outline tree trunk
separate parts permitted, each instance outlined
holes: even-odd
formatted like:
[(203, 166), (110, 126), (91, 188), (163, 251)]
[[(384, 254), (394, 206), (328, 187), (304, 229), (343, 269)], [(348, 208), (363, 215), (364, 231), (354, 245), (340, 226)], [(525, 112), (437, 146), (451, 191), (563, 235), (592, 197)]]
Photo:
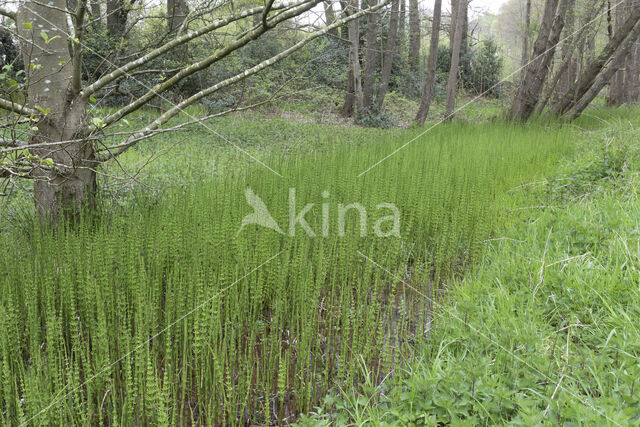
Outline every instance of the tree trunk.
[[(377, 23), (378, 15), (376, 12), (367, 14), (365, 43), (366, 42), (364, 65), (363, 92), (363, 106), (365, 109), (370, 107), (372, 103), (377, 64), (377, 48), (376, 44), (377, 38)], [(372, 1), (369, 1), (373, 4), (367, 4), (367, 7), (376, 4)]]
[(453, 51), (455, 35), (458, 17), (459, 1), (461, 0), (451, 0), (450, 28), (449, 33), (449, 45), (450, 51)]
[(351, 117), (354, 115), (355, 101), (355, 94), (354, 81), (353, 68), (351, 65), (351, 55), (349, 52), (349, 68), (347, 74), (347, 85), (346, 92), (345, 101), (341, 110), (341, 115), (344, 117)]
[(413, 73), (417, 73), (419, 70), (419, 57), (421, 36), (420, 35), (420, 21), (418, 0), (409, 0), (409, 60), (410, 68)]
[(393, 0), (392, 5), (389, 26), (389, 33), (385, 47), (380, 87), (376, 101), (378, 111), (382, 110), (383, 105), (388, 89), (391, 75), (394, 53), (395, 54), (397, 34), (398, 33), (399, 15), (398, 11), (400, 2), (399, 0)]
[[(629, 54), (626, 59), (624, 69), (625, 67), (624, 86), (624, 102), (628, 104), (634, 103), (638, 100), (638, 96), (635, 93), (639, 76), (639, 72), (637, 65), (638, 41), (636, 41), (632, 47)], [(640, 7), (640, 1), (636, 0), (631, 0), (629, 3), (629, 9), (627, 13), (633, 8), (637, 8)]]
[(90, 2), (90, 9), (92, 17), (92, 19), (97, 19), (101, 17), (101, 4), (99, 0), (93, 0), (91, 1)]
[[(329, 1), (323, 1), (324, 8), (326, 25), (328, 26), (334, 23), (336, 19), (335, 13), (333, 7), (333, 3)], [(335, 38), (339, 37), (338, 28), (334, 28), (329, 31), (328, 34)]]
[[(613, 38), (614, 33), (613, 30), (613, 24), (612, 7), (611, 0), (607, 0), (606, 5), (607, 3), (607, 33), (609, 43)], [(611, 105), (614, 102), (613, 97), (614, 97), (615, 75), (611, 82), (609, 83), (606, 98), (607, 105)]]
[(399, 45), (400, 52), (404, 54), (404, 46), (406, 39), (406, 4), (405, 0), (400, 0), (399, 9), (398, 37)]
[(631, 102), (637, 103), (640, 97), (640, 41), (637, 41), (633, 49), (633, 57), (631, 75), (631, 95), (630, 93)]
[(458, 0), (458, 9), (457, 18), (455, 24), (455, 34), (453, 47), (451, 57), (451, 61), (447, 89), (447, 100), (445, 118), (447, 120), (451, 120), (454, 115), (456, 92), (457, 94), (457, 79), (460, 57), (462, 38), (462, 34), (464, 14), (459, 12), (463, 9), (467, 7), (467, 0)]
[[(613, 76), (609, 84), (609, 91), (607, 99), (607, 104), (611, 106), (617, 106), (621, 105), (625, 102), (624, 97), (625, 74), (624, 67), (621, 67)], [(623, 23), (625, 12), (625, 3), (621, 4), (618, 4), (615, 9), (615, 29), (614, 33), (619, 31)]]
[[(38, 2), (30, 2), (28, 7), (22, 6), (18, 8), (16, 27), (24, 44), (22, 52), (28, 79), (27, 105), (33, 108), (38, 107), (49, 113), (37, 123), (37, 129), (30, 135), (29, 144), (38, 144), (71, 141), (51, 147), (30, 149), (31, 153), (43, 160), (34, 170), (34, 201), (42, 222), (49, 220), (56, 224), (62, 217), (71, 218), (85, 205), (93, 201), (97, 188), (95, 166), (95, 151), (92, 143), (85, 140), (87, 104), (85, 100), (74, 99), (71, 89), (72, 67), (66, 36), (62, 30), (67, 26), (64, 0), (52, 0), (48, 5)], [(39, 36), (40, 30), (48, 34), (48, 42)], [(32, 29), (28, 29), (21, 23), (30, 23)], [(53, 165), (49, 164), (45, 159), (51, 159)]]
[(127, 21), (129, 8), (125, 3), (126, 0), (107, 0), (107, 6), (106, 10), (107, 14), (107, 35), (113, 41), (111, 42), (119, 43), (121, 38), (124, 34), (126, 29), (126, 23)]
[(577, 102), (570, 107), (563, 116), (566, 120), (572, 120), (578, 117), (591, 102), (601, 91), (611, 79), (616, 72), (623, 66), (626, 58), (634, 45), (640, 36), (640, 21), (636, 21), (636, 24), (612, 56), (610, 61), (607, 62), (608, 65), (593, 79), (593, 83), (584, 93)]
[(460, 54), (461, 58), (465, 58), (468, 54), (469, 42), (468, 35), (469, 21), (468, 16), (469, 4), (469, 0), (467, 0), (464, 7), (460, 10), (462, 14), (461, 20), (462, 18), (461, 52)]
[[(572, 2), (567, 13), (566, 21), (565, 38), (562, 48), (562, 63), (560, 69), (557, 74), (557, 81), (552, 83), (557, 86), (557, 93), (561, 96), (568, 91), (575, 80), (577, 71), (577, 67), (574, 60), (575, 38), (573, 35), (574, 31), (575, 11), (575, 4)], [(551, 97), (555, 91), (555, 86), (552, 91), (548, 92)]]
[(549, 66), (554, 55), (556, 46), (560, 38), (565, 22), (565, 17), (571, 0), (546, 0), (544, 15), (539, 34), (534, 45), (533, 61), (527, 68), (524, 80), (522, 81), (509, 113), (510, 117), (515, 120), (524, 121), (528, 120), (533, 113), (540, 97), (549, 72)]
[(634, 8), (630, 13), (624, 22), (619, 31), (617, 31), (598, 56), (597, 56), (587, 65), (577, 81), (572, 87), (566, 96), (553, 106), (552, 110), (554, 114), (561, 115), (565, 113), (579, 101), (593, 85), (595, 80), (607, 64), (616, 53), (629, 34), (635, 31), (635, 27), (640, 21), (640, 8)]
[[(359, 20), (355, 19), (349, 22), (348, 33), (350, 47), (349, 54), (349, 69), (348, 78), (349, 80), (345, 103), (342, 110), (344, 116), (349, 117), (354, 115), (363, 110), (363, 98), (361, 76), (361, 70), (359, 56)], [(349, 6), (350, 10), (347, 14), (357, 13), (359, 7), (358, 0), (353, 0)]]
[(434, 87), (438, 53), (439, 37), (441, 22), (441, 16), (442, 0), (435, 0), (431, 34), (429, 55), (427, 67), (427, 74), (422, 94), (421, 103), (416, 116), (416, 123), (422, 126), (424, 123), (428, 115), (433, 94)]
[(523, 37), (522, 51), (521, 60), (521, 80), (524, 80), (525, 74), (525, 70), (529, 60), (529, 40), (530, 36), (531, 14), (531, 0), (526, 0), (525, 15), (525, 27)]
[(167, 0), (167, 20), (168, 30), (170, 34), (176, 33), (182, 26), (186, 18), (189, 13), (189, 9), (187, 5), (185, 0)]

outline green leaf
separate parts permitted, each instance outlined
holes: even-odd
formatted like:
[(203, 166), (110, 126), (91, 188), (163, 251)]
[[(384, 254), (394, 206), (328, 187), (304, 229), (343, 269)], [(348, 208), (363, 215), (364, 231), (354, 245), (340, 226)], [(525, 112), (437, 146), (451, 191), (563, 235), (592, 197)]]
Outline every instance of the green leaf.
[(34, 107), (44, 114), (45, 116), (49, 114), (50, 110), (50, 108), (46, 108), (46, 110), (39, 106)]
[(28, 29), (32, 29), (32, 24), (27, 22), (25, 22), (21, 24)]
[(92, 120), (92, 122), (95, 126), (100, 127), (104, 127), (105, 125), (101, 118), (95, 117)]

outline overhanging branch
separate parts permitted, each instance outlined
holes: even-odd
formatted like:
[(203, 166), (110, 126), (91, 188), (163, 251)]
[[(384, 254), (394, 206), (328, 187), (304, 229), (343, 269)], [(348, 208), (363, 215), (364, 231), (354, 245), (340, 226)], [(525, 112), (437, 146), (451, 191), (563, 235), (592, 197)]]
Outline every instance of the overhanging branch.
[(84, 89), (80, 94), (81, 97), (87, 98), (108, 84), (135, 69), (149, 62), (157, 57), (174, 48), (201, 36), (226, 26), (234, 22), (257, 14), (261, 14), (268, 10), (277, 10), (297, 7), (309, 2), (309, 0), (303, 0), (297, 2), (287, 1), (275, 4), (268, 9), (264, 7), (258, 7), (245, 10), (240, 13), (224, 19), (218, 20), (195, 31), (180, 36), (135, 60), (131, 61), (99, 79), (95, 82)]
[(27, 146), (27, 143), (23, 141), (18, 140), (9, 138), (0, 137), (0, 147), (10, 147), (14, 148), (22, 146)]
[(16, 20), (16, 16), (15, 12), (7, 10), (6, 8), (0, 7), (0, 15), (7, 17), (15, 21)]
[(207, 68), (252, 41), (257, 39), (263, 34), (270, 29), (285, 21), (297, 16), (309, 10), (319, 3), (320, 0), (304, 1), (301, 6), (296, 8), (290, 9), (272, 18), (268, 22), (268, 28), (260, 25), (239, 38), (231, 42), (208, 57), (185, 68), (167, 80), (155, 86), (142, 96), (130, 104), (103, 119), (104, 125), (109, 125), (119, 120), (123, 117), (135, 111), (147, 103), (152, 99), (172, 87), (185, 78)]
[(4, 109), (17, 114), (28, 116), (33, 115), (39, 114), (34, 110), (22, 105), (17, 104), (11, 101), (0, 98), (0, 108)]
[(335, 28), (338, 28), (344, 24), (367, 14), (375, 12), (385, 6), (390, 0), (383, 0), (382, 2), (372, 7), (350, 15), (346, 17), (336, 21), (331, 25), (308, 36), (291, 47), (245, 71), (222, 81), (213, 86), (199, 92), (176, 105), (156, 119), (147, 127), (139, 131), (134, 134), (121, 144), (115, 147), (108, 153), (98, 157), (97, 161), (105, 161), (110, 159), (116, 157), (141, 140), (148, 134), (153, 132), (167, 122), (186, 108), (203, 98), (259, 72), (268, 67), (272, 66), (300, 49), (310, 42), (324, 35)]

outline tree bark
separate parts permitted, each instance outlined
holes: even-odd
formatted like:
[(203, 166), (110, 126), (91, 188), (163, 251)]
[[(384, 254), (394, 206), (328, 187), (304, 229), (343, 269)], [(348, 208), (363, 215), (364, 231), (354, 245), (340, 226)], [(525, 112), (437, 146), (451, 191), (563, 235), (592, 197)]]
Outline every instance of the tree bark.
[(640, 41), (637, 41), (633, 49), (633, 55), (631, 75), (631, 92), (630, 94), (631, 102), (637, 103), (640, 97)]
[(607, 64), (614, 56), (629, 34), (635, 31), (635, 26), (640, 20), (640, 8), (634, 8), (624, 22), (621, 27), (603, 49), (600, 54), (590, 61), (583, 71), (566, 96), (563, 98), (552, 107), (552, 112), (557, 115), (562, 115), (581, 99), (592, 86), (597, 77)]
[(107, 0), (107, 5), (106, 9), (107, 17), (107, 35), (113, 42), (118, 43), (125, 32), (126, 28), (126, 23), (128, 18), (129, 8), (129, 4), (124, 0)]
[[(551, 89), (548, 93), (549, 98), (554, 95), (561, 96), (568, 91), (570, 87), (576, 79), (577, 69), (577, 65), (574, 60), (575, 40), (574, 34), (575, 11), (575, 2), (571, 2), (566, 17), (565, 39), (563, 43), (561, 65), (553, 80)], [(538, 112), (538, 108), (535, 110)]]
[(420, 33), (420, 21), (418, 0), (409, 0), (409, 60), (410, 68), (413, 73), (417, 73), (419, 70), (419, 57), (421, 36)]
[(447, 120), (453, 119), (455, 106), (455, 101), (457, 90), (457, 78), (459, 66), (462, 38), (463, 20), (465, 16), (459, 11), (467, 7), (467, 0), (458, 0), (458, 9), (457, 18), (455, 24), (455, 34), (453, 47), (451, 57), (451, 61), (447, 89), (447, 100), (445, 118)]
[[(632, 47), (626, 59), (624, 67), (625, 71), (624, 80), (624, 102), (628, 104), (635, 103), (638, 99), (638, 95), (636, 89), (639, 83), (640, 71), (638, 68), (638, 47), (639, 43), (637, 40)], [(633, 8), (637, 8), (640, 7), (640, 1), (636, 0), (631, 0), (629, 3), (629, 9), (627, 13)]]
[[(46, 116), (39, 121), (36, 129), (30, 134), (29, 145), (38, 144), (39, 148), (34, 148), (29, 151), (41, 159), (51, 159), (52, 165), (43, 162), (34, 169), (34, 201), (42, 222), (50, 220), (55, 224), (64, 217), (71, 218), (87, 204), (92, 202), (96, 191), (95, 152), (93, 145), (85, 139), (87, 102), (80, 99), (73, 99), (71, 88), (72, 74), (72, 65), (64, 29), (67, 25), (64, 0), (51, 0), (54, 7), (38, 2), (30, 2), (19, 7), (17, 15), (17, 29), (23, 42), (22, 55), (28, 75), (27, 106), (47, 111)], [(52, 147), (42, 148), (42, 144), (69, 141)], [(37, 34), (46, 30), (48, 42)], [(29, 29), (21, 23), (30, 23)]]
[(521, 83), (509, 113), (510, 117), (515, 120), (524, 121), (528, 120), (535, 110), (536, 105), (544, 87), (549, 71), (549, 66), (554, 55), (556, 47), (565, 24), (565, 17), (571, 0), (546, 0), (544, 15), (538, 36), (534, 45), (533, 61), (527, 68), (524, 79)]
[(398, 11), (400, 2), (399, 0), (393, 0), (392, 3), (389, 27), (389, 32), (384, 53), (380, 87), (376, 101), (378, 110), (382, 110), (384, 102), (389, 86), (394, 55), (396, 47), (397, 33), (398, 33), (399, 15)]
[(635, 25), (624, 40), (619, 46), (604, 69), (594, 78), (592, 84), (583, 94), (578, 101), (571, 105), (571, 107), (564, 113), (563, 117), (568, 120), (572, 120), (578, 117), (591, 102), (601, 91), (611, 79), (616, 72), (624, 65), (624, 62), (630, 51), (640, 36), (640, 21), (636, 21)]
[(529, 40), (530, 36), (531, 16), (531, 0), (526, 0), (525, 13), (525, 27), (523, 37), (522, 51), (521, 60), (521, 80), (524, 80), (526, 67), (529, 60)]
[(462, 13), (462, 33), (461, 38), (462, 36), (461, 43), (461, 58), (465, 58), (468, 54), (469, 42), (468, 36), (469, 22), (468, 16), (469, 4), (469, 0), (467, 0), (464, 7), (459, 11)]
[(186, 18), (189, 13), (189, 9), (187, 4), (185, 0), (167, 0), (167, 18), (168, 32), (172, 34), (176, 33), (182, 26)]
[(453, 51), (455, 35), (456, 31), (458, 17), (459, 1), (461, 0), (451, 0), (450, 28), (449, 31), (449, 45), (450, 51)]
[[(363, 99), (361, 75), (361, 69), (359, 55), (359, 45), (360, 41), (359, 32), (359, 22), (357, 18), (349, 22), (348, 30), (349, 46), (350, 44), (349, 55), (349, 67), (348, 80), (349, 80), (345, 102), (342, 110), (344, 117), (350, 117), (363, 110)], [(347, 13), (350, 15), (358, 12), (358, 0), (353, 0), (349, 6), (351, 10)]]
[[(323, 1), (324, 8), (326, 25), (329, 26), (335, 22), (336, 18), (335, 13), (333, 7), (333, 3), (329, 1)], [(334, 28), (327, 33), (335, 38), (339, 37), (338, 29)]]
[(399, 15), (398, 34), (399, 48), (402, 54), (404, 52), (404, 46), (406, 39), (406, 0), (400, 0), (399, 9)]
[[(607, 98), (607, 104), (611, 106), (617, 106), (622, 105), (625, 101), (624, 96), (625, 74), (624, 67), (621, 67), (613, 76), (609, 84), (609, 92)], [(617, 5), (615, 9), (615, 28), (614, 33), (619, 31), (623, 23), (625, 12), (625, 4), (623, 3)]]
[(372, 106), (375, 79), (376, 75), (377, 61), (378, 57), (376, 52), (377, 48), (376, 44), (377, 40), (377, 25), (378, 13), (369, 13), (367, 15), (365, 40), (366, 44), (364, 61), (363, 94), (363, 108), (367, 109)]
[(423, 88), (420, 106), (417, 113), (415, 121), (421, 126), (423, 125), (428, 115), (433, 94), (434, 87), (438, 53), (439, 38), (441, 22), (441, 18), (442, 0), (435, 0), (431, 34), (429, 55), (427, 67), (427, 75)]

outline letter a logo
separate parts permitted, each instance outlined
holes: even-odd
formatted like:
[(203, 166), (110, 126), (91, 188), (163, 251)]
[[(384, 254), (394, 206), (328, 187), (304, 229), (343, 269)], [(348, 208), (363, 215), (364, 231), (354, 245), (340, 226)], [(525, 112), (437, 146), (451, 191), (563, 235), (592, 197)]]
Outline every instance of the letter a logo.
[(244, 217), (242, 224), (236, 235), (238, 235), (246, 225), (259, 225), (276, 231), (281, 234), (285, 234), (284, 233), (273, 218), (265, 204), (259, 196), (253, 192), (252, 188), (246, 188), (245, 193), (247, 202), (254, 210), (254, 212)]

